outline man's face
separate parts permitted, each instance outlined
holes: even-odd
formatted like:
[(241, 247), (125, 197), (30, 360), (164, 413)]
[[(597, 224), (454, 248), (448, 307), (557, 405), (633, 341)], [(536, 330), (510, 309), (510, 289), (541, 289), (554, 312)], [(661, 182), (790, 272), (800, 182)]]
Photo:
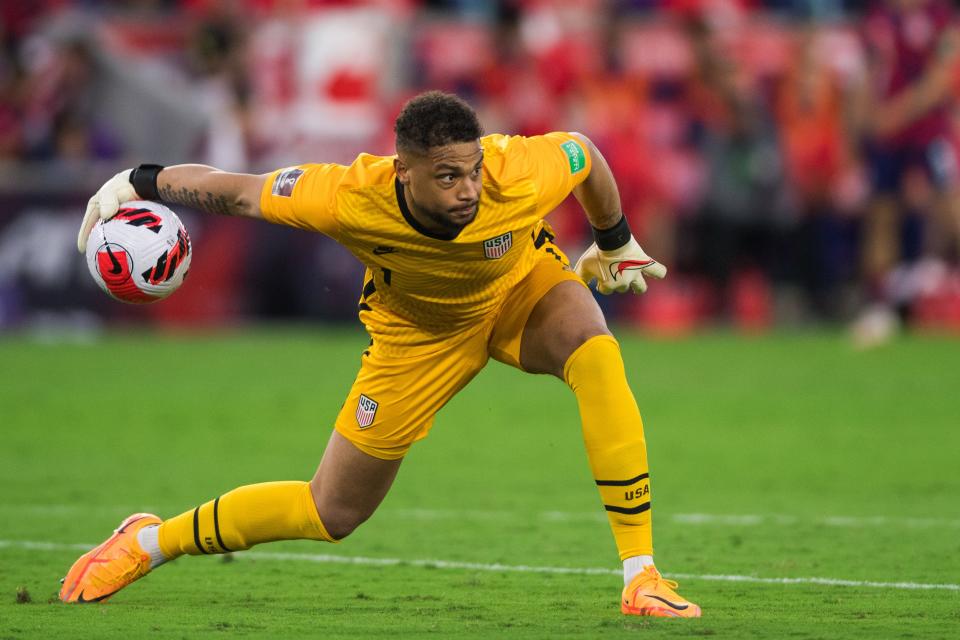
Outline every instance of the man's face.
[(483, 150), (478, 140), (435, 147), (422, 154), (400, 151), (395, 164), (399, 180), (405, 187), (407, 203), (414, 218), (427, 229), (440, 235), (453, 237), (476, 218), (482, 183)]

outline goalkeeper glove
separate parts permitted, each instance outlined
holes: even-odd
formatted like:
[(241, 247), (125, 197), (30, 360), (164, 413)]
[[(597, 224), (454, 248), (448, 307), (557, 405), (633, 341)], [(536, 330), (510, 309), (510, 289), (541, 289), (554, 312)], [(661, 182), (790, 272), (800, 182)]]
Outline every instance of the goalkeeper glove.
[(77, 239), (77, 246), (80, 253), (85, 253), (87, 240), (98, 219), (105, 221), (111, 219), (118, 211), (121, 203), (138, 199), (138, 195), (130, 181), (131, 168), (117, 174), (105, 183), (88, 202), (82, 224)]
[[(615, 292), (621, 293), (629, 290), (635, 293), (643, 293), (648, 289), (644, 274), (661, 280), (667, 273), (666, 267), (646, 254), (630, 233), (624, 217), (620, 223), (611, 230), (594, 230), (596, 242), (587, 249), (575, 265), (575, 271), (587, 285), (596, 278), (598, 291), (605, 295)], [(611, 248), (616, 243), (621, 246)]]
[(138, 168), (121, 171), (106, 182), (88, 202), (77, 240), (77, 247), (81, 254), (85, 253), (87, 240), (98, 218), (106, 222), (116, 215), (122, 203), (138, 199), (159, 200), (156, 183), (157, 176), (163, 167), (159, 165), (142, 164)]

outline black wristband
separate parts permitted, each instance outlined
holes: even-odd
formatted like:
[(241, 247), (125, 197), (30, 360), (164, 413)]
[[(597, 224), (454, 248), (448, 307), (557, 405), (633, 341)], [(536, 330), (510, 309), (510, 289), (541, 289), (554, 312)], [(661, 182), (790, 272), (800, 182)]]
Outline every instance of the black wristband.
[(608, 229), (598, 229), (592, 226), (593, 235), (598, 248), (605, 251), (616, 250), (626, 245), (632, 236), (627, 220), (625, 215), (622, 215), (620, 221), (615, 225)]
[(164, 169), (164, 166), (153, 164), (141, 164), (131, 172), (129, 180), (137, 194), (141, 198), (147, 200), (160, 201), (160, 195), (158, 191), (157, 183), (158, 173)]

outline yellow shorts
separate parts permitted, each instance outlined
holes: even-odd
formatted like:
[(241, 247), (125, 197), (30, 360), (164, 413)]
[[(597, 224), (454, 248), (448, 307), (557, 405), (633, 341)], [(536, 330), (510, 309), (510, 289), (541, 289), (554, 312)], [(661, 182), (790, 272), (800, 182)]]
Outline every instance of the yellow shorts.
[(360, 370), (335, 424), (336, 430), (363, 451), (377, 458), (392, 460), (403, 457), (415, 441), (425, 438), (432, 426), (435, 414), (483, 368), (491, 356), (520, 369), (520, 343), (524, 327), (535, 305), (554, 286), (568, 280), (583, 283), (570, 268), (566, 256), (549, 241), (539, 248), (542, 255), (530, 273), (508, 293), (498, 313), (467, 331), (441, 341), (427, 354), (399, 358), (395, 352), (384, 355), (375, 341), (362, 358)]

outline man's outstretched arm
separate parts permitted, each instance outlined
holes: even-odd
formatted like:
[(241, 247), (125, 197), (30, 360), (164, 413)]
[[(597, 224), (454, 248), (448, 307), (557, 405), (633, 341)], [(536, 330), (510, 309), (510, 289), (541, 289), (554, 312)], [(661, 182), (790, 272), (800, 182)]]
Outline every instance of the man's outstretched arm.
[(87, 239), (98, 219), (108, 220), (114, 216), (123, 202), (139, 199), (158, 200), (167, 203), (185, 205), (206, 212), (222, 215), (263, 218), (260, 208), (260, 195), (267, 176), (224, 172), (209, 166), (193, 164), (183, 164), (163, 168), (144, 165), (136, 169), (128, 169), (119, 173), (105, 183), (89, 201), (78, 237), (77, 247), (81, 254), (85, 252)]
[(585, 135), (575, 134), (584, 145), (591, 157), (592, 169), (586, 179), (573, 190), (574, 195), (582, 206), (593, 229), (595, 241), (584, 253), (575, 266), (576, 273), (588, 284), (596, 278), (598, 291), (603, 294), (631, 291), (635, 293), (644, 293), (647, 288), (644, 275), (662, 279), (666, 274), (666, 267), (646, 254), (631, 234), (626, 218), (623, 214), (617, 185), (609, 166), (597, 148)]
[(224, 172), (205, 165), (189, 164), (167, 167), (157, 175), (157, 190), (162, 202), (180, 204), (214, 214), (262, 219), (260, 208), (260, 196), (266, 175), (255, 175)]

